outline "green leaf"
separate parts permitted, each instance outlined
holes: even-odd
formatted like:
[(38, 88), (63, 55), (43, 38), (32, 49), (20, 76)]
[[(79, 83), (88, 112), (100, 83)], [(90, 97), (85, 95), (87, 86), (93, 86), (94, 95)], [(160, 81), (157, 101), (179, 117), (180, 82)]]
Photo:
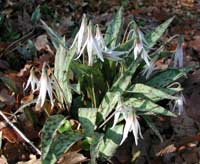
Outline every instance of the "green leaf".
[(69, 120), (65, 120), (63, 124), (59, 129), (59, 132), (62, 133), (66, 132), (67, 131), (71, 131), (72, 129), (72, 125), (71, 125)]
[(41, 17), (40, 6), (38, 6), (32, 14), (31, 19), (31, 20), (34, 24), (38, 22), (39, 21)]
[(159, 131), (155, 125), (151, 120), (149, 117), (143, 115), (143, 117), (147, 124), (157, 136), (160, 140), (162, 143), (163, 141), (163, 139)]
[(93, 108), (79, 108), (79, 113), (78, 111), (79, 119), (82, 125), (86, 136), (92, 137), (91, 136), (93, 135), (95, 127), (97, 113), (97, 109)]
[(176, 97), (170, 95), (160, 90), (144, 84), (138, 83), (134, 85), (130, 87), (131, 88), (127, 91), (133, 93), (138, 93), (142, 94), (153, 101), (159, 101), (163, 99), (176, 99)]
[(148, 48), (152, 48), (164, 33), (171, 23), (173, 21), (174, 17), (171, 18), (167, 20), (163, 23), (160, 25), (154, 30), (150, 33), (148, 33), (145, 37), (147, 41), (148, 45)]
[(160, 87), (164, 87), (175, 81), (180, 78), (187, 75), (186, 74), (186, 73), (194, 69), (192, 68), (194, 67), (184, 67), (186, 68), (176, 69), (168, 69), (163, 71), (156, 74), (146, 82), (147, 85), (158, 88)]
[(6, 87), (7, 87), (12, 91), (16, 93), (18, 93), (19, 90), (18, 89), (16, 85), (15, 81), (8, 77), (0, 77), (0, 79)]
[(145, 112), (151, 114), (151, 113), (154, 114), (159, 114), (169, 116), (173, 116), (175, 117), (176, 115), (168, 110), (149, 100), (143, 99), (144, 98), (139, 98), (133, 97), (135, 98), (128, 98), (124, 103), (125, 105), (130, 106), (134, 108), (138, 111)]
[(121, 141), (123, 132), (123, 125), (118, 125), (112, 128), (110, 128), (106, 131), (104, 139), (104, 140), (103, 144), (102, 142), (99, 148), (101, 154), (106, 157), (112, 157), (116, 151), (116, 150), (118, 147)]
[(98, 121), (100, 121), (105, 120), (105, 119), (110, 113), (113, 109), (119, 100), (120, 96), (124, 93), (128, 86), (131, 81), (131, 79), (137, 68), (140, 61), (141, 60), (136, 60), (135, 62), (133, 61), (128, 68), (117, 80), (113, 85), (111, 89), (107, 92), (102, 101), (99, 108), (99, 116)]
[(110, 25), (108, 26), (105, 36), (105, 41), (107, 45), (110, 45), (110, 48), (115, 48), (117, 46), (119, 37), (120, 36), (120, 32), (123, 22), (123, 9), (121, 6), (120, 8), (116, 14)]
[(103, 140), (104, 134), (99, 133), (95, 133), (92, 139), (92, 141), (90, 147), (91, 164), (96, 164), (96, 160), (99, 156), (100, 147), (103, 143)]
[(64, 152), (67, 152), (72, 145), (83, 138), (83, 135), (78, 132), (69, 131), (67, 132), (66, 132), (57, 136), (54, 140), (52, 144), (49, 152), (46, 157), (42, 162), (44, 164), (52, 164), (56, 163), (57, 160), (61, 157)]
[(42, 160), (46, 160), (45, 159), (47, 156), (49, 152), (51, 145), (58, 129), (62, 126), (65, 121), (65, 120), (64, 116), (60, 115), (53, 115), (55, 116), (50, 116), (47, 121), (46, 121), (42, 130), (42, 139), (41, 143), (42, 147)]
[(126, 42), (119, 45), (119, 46), (114, 49), (116, 51), (126, 51), (130, 50), (130, 47), (131, 49), (134, 45), (134, 39), (131, 39)]
[(68, 49), (67, 45), (65, 45), (67, 44), (62, 42), (63, 40), (61, 36), (55, 32), (42, 20), (39, 21), (42, 23), (42, 27), (44, 28), (44, 31), (45, 29), (47, 33), (50, 37), (54, 46), (56, 49), (60, 47), (60, 43), (64, 48)]
[(71, 64), (76, 53), (76, 49), (75, 47), (67, 51), (62, 45), (65, 43), (65, 38), (62, 39), (62, 44), (60, 44), (58, 49), (57, 50), (55, 58), (55, 61), (54, 74), (56, 78), (56, 80), (58, 84), (58, 88), (56, 91), (57, 96), (59, 101), (60, 101), (62, 105), (64, 101), (69, 107), (71, 105), (72, 99), (71, 86), (69, 80)]

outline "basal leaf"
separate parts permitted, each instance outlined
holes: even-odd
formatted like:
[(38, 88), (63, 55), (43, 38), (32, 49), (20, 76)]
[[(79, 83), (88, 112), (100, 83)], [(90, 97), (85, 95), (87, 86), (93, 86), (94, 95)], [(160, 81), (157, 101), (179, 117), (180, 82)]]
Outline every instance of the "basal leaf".
[(94, 133), (94, 137), (93, 135), (92, 140), (90, 147), (91, 164), (96, 164), (96, 160), (99, 156), (100, 147), (103, 143), (103, 140), (104, 134), (100, 133)]
[(176, 69), (168, 69), (163, 71), (156, 74), (146, 82), (147, 85), (158, 88), (160, 87), (164, 87), (175, 81), (180, 78), (187, 75), (186, 74), (186, 73), (194, 69), (193, 67), (184, 67), (186, 68)]
[(160, 90), (144, 84), (138, 83), (130, 87), (130, 89), (128, 89), (128, 92), (135, 93), (140, 93), (142, 94), (153, 101), (159, 101), (163, 99), (176, 99), (176, 97), (169, 95), (171, 94), (165, 93), (166, 92)]
[(91, 136), (93, 135), (96, 125), (95, 127), (97, 113), (97, 109), (93, 108), (79, 108), (79, 113), (78, 111), (79, 119), (82, 125), (86, 136), (92, 137)]
[(116, 150), (118, 147), (121, 141), (123, 132), (123, 125), (118, 125), (112, 128), (110, 128), (106, 131), (104, 139), (104, 142), (101, 144), (99, 149), (101, 154), (106, 157), (112, 157), (116, 151)]
[(31, 20), (34, 24), (38, 22), (39, 21), (41, 17), (40, 6), (38, 6), (32, 14), (31, 19)]
[(16, 93), (18, 93), (19, 90), (18, 89), (16, 85), (15, 81), (8, 77), (3, 76), (5, 77), (0, 77), (0, 79), (3, 83), (5, 86), (6, 86), (12, 91)]
[(171, 23), (173, 21), (174, 17), (171, 18), (167, 20), (156, 28), (156, 29), (146, 35), (145, 37), (147, 41), (149, 49), (150, 48), (152, 48), (164, 33)]
[(62, 40), (62, 37), (60, 35), (53, 31), (53, 29), (48, 26), (44, 21), (40, 19), (41, 24), (42, 22), (42, 28), (43, 26), (44, 30), (46, 30), (47, 33), (50, 37), (52, 41), (54, 46), (56, 49), (59, 48), (60, 44), (62, 44), (62, 46), (66, 48), (67, 50), (68, 48), (65, 42), (63, 45)]
[(46, 158), (48, 154), (52, 143), (57, 131), (62, 125), (65, 121), (65, 120), (64, 116), (60, 115), (53, 115), (55, 116), (50, 116), (47, 121), (46, 121), (42, 130), (42, 139), (41, 143), (42, 147), (42, 160), (46, 160), (44, 159)]
[(128, 98), (124, 103), (125, 105), (130, 106), (134, 108), (138, 111), (144, 112), (164, 115), (169, 116), (176, 116), (175, 114), (166, 109), (161, 106), (160, 106), (149, 100), (141, 98), (137, 98), (136, 97), (132, 98)]
[(105, 41), (107, 45), (111, 45), (109, 47), (111, 48), (115, 48), (117, 46), (119, 37), (120, 36), (120, 32), (123, 22), (123, 8), (121, 7), (116, 14), (110, 25), (108, 26), (105, 36)]
[(57, 160), (61, 157), (64, 152), (67, 152), (72, 145), (83, 138), (83, 135), (78, 132), (68, 131), (67, 132), (57, 135), (53, 141), (52, 146), (51, 144), (50, 150), (47, 155), (45, 159), (43, 160), (43, 164), (52, 164), (56, 163)]
[(59, 45), (59, 49), (58, 47), (57, 50), (55, 58), (55, 63), (54, 74), (56, 78), (56, 83), (57, 81), (58, 85), (56, 92), (57, 96), (59, 101), (63, 104), (64, 101), (67, 105), (70, 105), (72, 101), (72, 97), (71, 88), (69, 80), (69, 75), (71, 63), (76, 52), (76, 48), (73, 48), (67, 51), (67, 50), (61, 45), (65, 43), (65, 38), (62, 39), (62, 44)]

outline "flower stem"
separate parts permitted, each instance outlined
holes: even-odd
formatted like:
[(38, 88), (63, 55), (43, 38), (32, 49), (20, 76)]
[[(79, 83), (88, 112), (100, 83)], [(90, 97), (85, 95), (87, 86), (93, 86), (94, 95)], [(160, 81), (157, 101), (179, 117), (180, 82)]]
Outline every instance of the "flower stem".
[(91, 73), (91, 81), (92, 87), (91, 85), (92, 89), (92, 95), (93, 107), (96, 108), (97, 106), (96, 97), (94, 85), (94, 77)]

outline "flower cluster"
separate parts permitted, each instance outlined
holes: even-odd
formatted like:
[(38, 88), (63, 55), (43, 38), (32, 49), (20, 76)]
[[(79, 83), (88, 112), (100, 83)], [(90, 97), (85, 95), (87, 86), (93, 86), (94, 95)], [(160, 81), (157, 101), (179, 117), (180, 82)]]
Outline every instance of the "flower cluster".
[(104, 57), (113, 60), (121, 60), (120, 56), (128, 52), (124, 51), (115, 51), (111, 49), (107, 48), (103, 37), (101, 33), (100, 29), (98, 25), (96, 25), (96, 34), (94, 37), (92, 29), (92, 24), (90, 20), (88, 24), (88, 21), (85, 14), (84, 13), (82, 20), (80, 28), (76, 35), (71, 47), (72, 48), (76, 43), (77, 47), (77, 52), (78, 56), (75, 58), (78, 59), (82, 55), (85, 49), (87, 49), (88, 59), (88, 65), (92, 66), (93, 64), (93, 53), (97, 54), (98, 58), (103, 62), (104, 61)]

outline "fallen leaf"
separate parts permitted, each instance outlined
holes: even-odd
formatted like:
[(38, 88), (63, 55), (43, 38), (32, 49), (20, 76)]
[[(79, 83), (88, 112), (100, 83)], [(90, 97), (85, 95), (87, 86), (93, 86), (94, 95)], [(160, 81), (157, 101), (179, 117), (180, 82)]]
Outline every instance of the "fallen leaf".
[(88, 160), (84, 155), (79, 153), (75, 151), (73, 152), (68, 152), (62, 155), (62, 156), (57, 163), (60, 164), (80, 164), (82, 162), (88, 161)]
[(40, 51), (44, 50), (48, 52), (52, 55), (55, 53), (53, 51), (50, 47), (49, 42), (47, 38), (47, 35), (45, 34), (43, 35), (41, 35), (37, 37), (35, 42), (35, 46), (38, 51)]
[(14, 94), (9, 95), (11, 94), (9, 94), (7, 89), (2, 89), (0, 92), (0, 101), (8, 105), (13, 105), (15, 102), (15, 98)]
[(14, 130), (8, 127), (4, 127), (6, 128), (1, 129), (3, 137), (3, 139), (5, 139), (9, 141), (11, 143), (18, 143), (19, 142), (18, 137), (14, 131)]

